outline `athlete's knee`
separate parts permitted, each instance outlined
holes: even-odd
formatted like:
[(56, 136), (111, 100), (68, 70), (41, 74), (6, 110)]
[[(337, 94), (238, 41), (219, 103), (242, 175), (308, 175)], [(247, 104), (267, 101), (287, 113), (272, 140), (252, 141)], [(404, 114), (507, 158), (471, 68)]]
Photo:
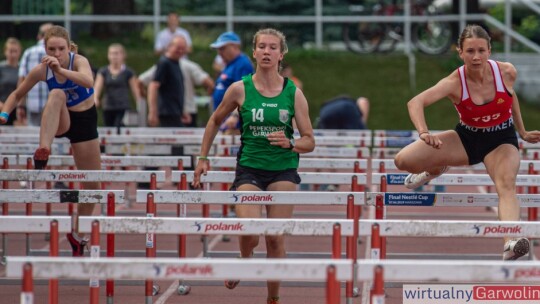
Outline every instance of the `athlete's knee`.
[(409, 168), (409, 163), (410, 163), (407, 159), (402, 153), (398, 153), (394, 158), (394, 163), (397, 169), (407, 171)]
[(496, 187), (499, 192), (509, 193), (510, 192), (511, 193), (516, 191), (516, 176), (515, 176), (511, 174), (503, 174), (505, 175), (495, 178), (495, 183)]
[(257, 236), (241, 236), (243, 245), (247, 246), (252, 249), (258, 246), (259, 242), (259, 237)]
[(66, 95), (64, 91), (60, 89), (54, 89), (49, 92), (47, 104), (52, 103), (56, 103), (61, 104), (66, 103)]

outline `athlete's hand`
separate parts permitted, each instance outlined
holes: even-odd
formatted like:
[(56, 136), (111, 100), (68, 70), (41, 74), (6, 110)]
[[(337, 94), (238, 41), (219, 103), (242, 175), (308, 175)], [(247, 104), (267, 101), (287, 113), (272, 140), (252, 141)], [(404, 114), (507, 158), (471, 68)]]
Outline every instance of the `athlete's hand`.
[(59, 72), (59, 71), (61, 68), (61, 66), (57, 58), (56, 58), (52, 56), (44, 56), (42, 59), (42, 63), (44, 63), (54, 72)]
[(283, 147), (281, 148), (289, 147), (289, 140), (285, 135), (284, 131), (276, 131), (278, 132), (273, 132), (268, 134), (267, 137), (271, 145), (278, 146)]
[(437, 135), (436, 135), (429, 133), (423, 133), (420, 135), (420, 139), (423, 141), (428, 145), (432, 146), (433, 148), (440, 149), (443, 143), (442, 142)]
[(194, 172), (194, 176), (193, 180), (192, 185), (195, 188), (199, 188), (202, 186), (200, 182), (200, 179), (201, 175), (206, 175), (208, 170), (210, 169), (210, 165), (208, 159), (199, 158), (197, 165)]
[(536, 143), (540, 142), (540, 131), (534, 130), (536, 131), (527, 131), (523, 137), (522, 135), (522, 139), (530, 143)]

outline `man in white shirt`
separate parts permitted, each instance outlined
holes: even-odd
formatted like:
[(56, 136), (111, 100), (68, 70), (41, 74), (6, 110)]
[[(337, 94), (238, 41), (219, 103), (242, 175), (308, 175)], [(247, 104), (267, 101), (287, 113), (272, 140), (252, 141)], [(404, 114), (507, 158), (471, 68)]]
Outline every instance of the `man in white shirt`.
[(187, 53), (190, 53), (192, 49), (192, 41), (189, 32), (183, 28), (179, 27), (180, 21), (180, 16), (176, 13), (173, 12), (168, 14), (167, 21), (167, 27), (159, 32), (155, 40), (154, 50), (156, 55), (162, 55), (166, 49), (173, 37), (179, 35), (184, 37), (187, 45)]
[[(32, 69), (36, 66), (41, 63), (42, 57), (46, 55), (44, 43), (44, 33), (54, 25), (50, 23), (40, 25), (37, 37), (37, 44), (25, 50), (21, 58), (19, 69), (19, 79), (18, 83), (20, 84)], [(28, 125), (33, 126), (41, 126), (41, 114), (47, 100), (49, 91), (46, 82), (40, 82), (32, 88), (28, 93), (26, 97), (26, 108)]]

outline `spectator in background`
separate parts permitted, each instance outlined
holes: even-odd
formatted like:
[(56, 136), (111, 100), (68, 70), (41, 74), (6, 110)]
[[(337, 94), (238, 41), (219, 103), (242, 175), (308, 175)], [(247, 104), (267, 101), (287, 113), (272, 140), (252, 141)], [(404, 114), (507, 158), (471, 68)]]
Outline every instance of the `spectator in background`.
[(366, 129), (369, 113), (369, 100), (363, 96), (356, 99), (350, 97), (346, 95), (342, 95), (333, 98), (325, 102), (322, 106), (320, 110), (318, 126), (319, 129)]
[[(213, 110), (215, 111), (223, 99), (225, 92), (231, 84), (242, 79), (243, 76), (250, 74), (254, 72), (253, 65), (248, 57), (241, 50), (241, 41), (238, 35), (233, 32), (224, 32), (219, 36), (215, 42), (210, 45), (211, 48), (216, 49), (225, 64), (224, 68), (221, 72), (216, 81), (216, 84), (213, 95)], [(238, 130), (238, 116), (233, 113), (233, 114), (226, 118), (220, 129), (223, 131), (228, 132), (228, 130)]]
[[(44, 43), (44, 33), (54, 25), (50, 23), (45, 23), (40, 26), (37, 36), (37, 44), (25, 50), (22, 56), (19, 67), (19, 84), (23, 82), (28, 75), (31, 69), (41, 63), (42, 58), (46, 55)], [(27, 93), (26, 100), (22, 102), (26, 107), (28, 125), (33, 126), (41, 126), (41, 115), (48, 98), (49, 91), (45, 82), (39, 82)]]
[[(184, 112), (190, 114), (191, 118), (191, 123), (186, 125), (186, 127), (197, 127), (197, 115), (198, 111), (195, 97), (196, 97), (195, 91), (196, 87), (203, 86), (206, 90), (208, 95), (212, 94), (214, 87), (214, 82), (210, 76), (200, 66), (200, 65), (188, 59), (185, 56), (180, 59), (180, 66), (184, 83)], [(155, 76), (156, 67), (155, 65), (139, 76), (139, 80), (146, 87)]]
[(303, 84), (301, 80), (298, 77), (294, 76), (294, 72), (292, 68), (288, 63), (283, 61), (281, 64), (281, 70), (280, 74), (284, 77), (286, 77), (292, 80), (298, 89), (303, 90)]
[(140, 98), (137, 76), (134, 71), (125, 65), (125, 61), (126, 53), (124, 47), (118, 43), (114, 43), (109, 46), (107, 57), (110, 65), (102, 67), (98, 70), (94, 86), (95, 92), (96, 107), (102, 107), (105, 126), (121, 127), (126, 110), (130, 110), (130, 105), (129, 90), (137, 103)]
[[(0, 109), (1, 111), (5, 101), (11, 92), (12, 92), (16, 89), (18, 81), (19, 60), (21, 55), (22, 49), (21, 45), (18, 39), (10, 37), (6, 41), (4, 45), (4, 52), (5, 60), (0, 61)], [(12, 111), (6, 124), (7, 125), (14, 125), (18, 115), (25, 115), (25, 112), (19, 113), (19, 107), (17, 107), (17, 111)]]
[(154, 48), (156, 55), (162, 55), (166, 52), (167, 48), (173, 37), (178, 36), (183, 36), (186, 42), (186, 54), (191, 53), (192, 49), (192, 42), (191, 37), (188, 31), (183, 28), (179, 27), (180, 21), (180, 16), (176, 13), (172, 12), (167, 15), (167, 27), (159, 32), (155, 40)]
[(191, 116), (183, 111), (184, 103), (184, 82), (182, 73), (180, 67), (179, 61), (185, 54), (187, 50), (187, 43), (183, 36), (175, 36), (168, 45), (166, 53), (161, 56), (157, 64), (156, 72), (154, 78), (148, 85), (148, 125), (152, 127), (181, 127), (191, 123)]

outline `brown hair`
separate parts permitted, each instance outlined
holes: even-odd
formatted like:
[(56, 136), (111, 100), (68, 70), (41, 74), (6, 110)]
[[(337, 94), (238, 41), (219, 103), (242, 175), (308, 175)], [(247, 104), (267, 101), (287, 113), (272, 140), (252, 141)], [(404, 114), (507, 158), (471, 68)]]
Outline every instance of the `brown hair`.
[(463, 30), (458, 39), (457, 43), (458, 49), (462, 49), (463, 47), (464, 40), (470, 38), (479, 38), (487, 40), (488, 48), (491, 49), (491, 38), (485, 29), (478, 25), (474, 24), (471, 25), (467, 25)]
[(267, 28), (265, 29), (261, 29), (254, 34), (252, 43), (253, 45), (253, 50), (257, 49), (256, 48), (257, 41), (260, 35), (272, 35), (279, 38), (280, 40), (280, 49), (282, 54), (286, 54), (288, 51), (288, 49), (285, 36), (282, 32), (272, 28)]
[(54, 25), (48, 29), (45, 33), (44, 38), (45, 44), (47, 44), (48, 40), (52, 37), (62, 38), (66, 40), (67, 43), (69, 48), (71, 52), (77, 53), (78, 49), (78, 47), (74, 42), (70, 40), (69, 34), (65, 28), (61, 26), (55, 25)]

